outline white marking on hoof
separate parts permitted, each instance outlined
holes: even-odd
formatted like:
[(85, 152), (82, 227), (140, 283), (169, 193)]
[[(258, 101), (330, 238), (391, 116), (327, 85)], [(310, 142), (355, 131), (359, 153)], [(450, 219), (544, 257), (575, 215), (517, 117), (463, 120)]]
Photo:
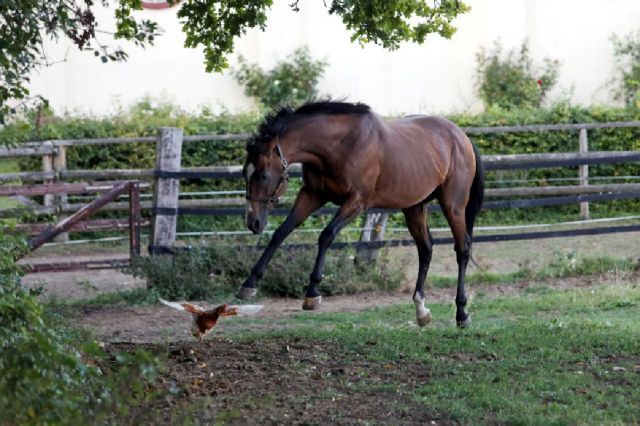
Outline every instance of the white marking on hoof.
[(257, 293), (257, 288), (254, 288), (242, 287), (236, 292), (236, 297), (242, 299), (248, 299), (254, 297)]
[(471, 323), (471, 316), (469, 313), (467, 317), (464, 321), (459, 321), (457, 322), (457, 326), (462, 329), (465, 328), (469, 327)]
[(430, 311), (427, 309), (426, 308), (427, 314), (427, 315), (423, 317), (416, 317), (417, 323), (419, 327), (423, 327), (430, 323), (432, 318)]
[(319, 296), (315, 297), (305, 297), (302, 307), (303, 310), (313, 310), (318, 309), (322, 301), (322, 296)]
[(416, 319), (419, 326), (422, 327), (428, 324), (431, 320), (431, 313), (429, 309), (424, 307), (425, 299), (416, 292), (413, 298), (414, 302), (416, 306)]

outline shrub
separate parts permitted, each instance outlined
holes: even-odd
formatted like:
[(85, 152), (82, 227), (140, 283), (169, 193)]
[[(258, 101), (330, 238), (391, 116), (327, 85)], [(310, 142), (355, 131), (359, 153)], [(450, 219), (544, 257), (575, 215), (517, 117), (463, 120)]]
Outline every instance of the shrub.
[(616, 61), (618, 75), (616, 79), (618, 82), (618, 88), (615, 93), (616, 98), (623, 101), (627, 106), (640, 108), (640, 31), (635, 34), (628, 35), (625, 37), (612, 36), (612, 41), (614, 45), (614, 54)]
[[(148, 396), (146, 386), (155, 376), (158, 366), (157, 359), (147, 354), (117, 355), (110, 361), (95, 343), (79, 344), (71, 331), (57, 318), (46, 312), (34, 293), (25, 290), (20, 284), (20, 271), (13, 260), (18, 252), (24, 251), (24, 242), (17, 238), (0, 234), (0, 340), (0, 424), (88, 424), (106, 423), (129, 418), (129, 407), (143, 402)], [(100, 369), (97, 364), (110, 365)]]
[(233, 71), (233, 75), (238, 82), (245, 86), (245, 94), (255, 98), (268, 108), (275, 108), (281, 105), (298, 106), (317, 95), (317, 84), (327, 65), (325, 60), (313, 60), (307, 47), (297, 49), (283, 61), (278, 62), (273, 69), (266, 71), (255, 64), (250, 64), (241, 56), (239, 60), (239, 68)]
[[(206, 108), (195, 114), (188, 114), (174, 106), (163, 104), (156, 105), (152, 100), (143, 100), (130, 108), (108, 117), (97, 118), (85, 116), (64, 116), (50, 122), (38, 130), (28, 120), (0, 129), (0, 139), (13, 138), (17, 141), (36, 140), (155, 135), (159, 126), (172, 126), (183, 127), (186, 134), (244, 133), (253, 132), (262, 118), (260, 113), (235, 114), (215, 114)], [(449, 115), (451, 120), (462, 127), (619, 121), (640, 121), (640, 108), (581, 107), (560, 103), (544, 109), (517, 109), (495, 106), (480, 114), (461, 113)], [(511, 154), (522, 153), (578, 151), (578, 131), (566, 132), (512, 133), (473, 135), (472, 139), (478, 144), (483, 154)], [(155, 154), (153, 144), (124, 144), (97, 146), (91, 145), (68, 148), (68, 168), (73, 169), (85, 169), (153, 167)], [(190, 142), (183, 145), (182, 166), (196, 166), (241, 164), (245, 158), (244, 141), (222, 142)], [(640, 129), (636, 128), (595, 129), (589, 132), (589, 145), (591, 150), (640, 150)], [(237, 187), (238, 183), (221, 180), (207, 180), (205, 186), (211, 189), (222, 189), (228, 187)], [(34, 157), (27, 163), (22, 164), (22, 170), (41, 170), (41, 160)], [(611, 166), (616, 175), (627, 174), (632, 164)], [(551, 178), (568, 171), (557, 168), (539, 171)]]
[[(134, 275), (145, 278), (149, 290), (157, 293), (160, 297), (185, 300), (211, 300), (223, 298), (236, 290), (248, 276), (260, 253), (247, 247), (228, 246), (217, 241), (206, 247), (201, 247), (173, 256), (154, 256), (136, 259), (132, 267)], [(326, 260), (323, 280), (319, 288), (324, 295), (349, 294), (374, 290), (389, 290), (397, 288), (404, 278), (401, 267), (387, 258), (384, 250), (377, 268), (367, 268), (354, 265), (353, 258), (349, 250), (331, 251)], [(298, 297), (303, 295), (315, 260), (316, 247), (292, 250), (279, 250), (271, 261), (267, 271), (260, 282), (259, 287), (264, 294), (276, 296)]]
[[(215, 114), (206, 108), (195, 114), (188, 114), (174, 106), (143, 100), (131, 108), (108, 117), (67, 116), (51, 120), (37, 131), (30, 120), (0, 129), (0, 138), (26, 140), (60, 138), (153, 135), (161, 125), (182, 126), (187, 134), (220, 133), (230, 132), (241, 133), (254, 131), (261, 118), (259, 113), (236, 114)], [(547, 108), (504, 108), (495, 106), (480, 114), (453, 114), (448, 117), (463, 127), (618, 121), (640, 121), (640, 108), (582, 107), (559, 103)], [(472, 135), (472, 139), (479, 147), (482, 154), (510, 154), (544, 152), (565, 152), (578, 150), (578, 131), (515, 133)], [(120, 146), (114, 145), (73, 147), (68, 150), (69, 168), (80, 169), (153, 167), (155, 154), (153, 144), (128, 144)], [(241, 164), (245, 154), (243, 141), (221, 142), (190, 142), (184, 144), (182, 164), (186, 166)], [(482, 212), (481, 223), (512, 223), (577, 217), (577, 206), (534, 208)], [(565, 183), (554, 179), (578, 178), (577, 167), (490, 172), (487, 176), (489, 181), (508, 179), (525, 181), (506, 184), (514, 186)], [(589, 150), (640, 150), (640, 128), (617, 128), (589, 130)], [(179, 218), (178, 226), (180, 231), (243, 229), (243, 220), (238, 217), (213, 217), (189, 216)], [(617, 183), (624, 182), (620, 177), (640, 175), (640, 167), (637, 162), (590, 167), (590, 176), (612, 176)], [(181, 181), (181, 190), (219, 190), (242, 189), (243, 183), (238, 180), (220, 179), (199, 181)], [(592, 217), (605, 217), (611, 214), (627, 214), (639, 207), (640, 203), (620, 201), (609, 203), (592, 203)], [(325, 217), (309, 219), (304, 226), (316, 227), (326, 224)], [(41, 169), (41, 159), (33, 158), (22, 168)], [(437, 215), (432, 215), (431, 226), (446, 226), (446, 221)], [(404, 226), (402, 215), (397, 215), (397, 226)], [(299, 182), (291, 178), (290, 187), (294, 189)]]
[[(10, 143), (43, 140), (117, 137), (156, 136), (159, 128), (164, 126), (181, 127), (186, 135), (200, 134), (249, 133), (255, 130), (262, 117), (258, 112), (240, 114), (216, 113), (205, 107), (196, 113), (188, 113), (171, 104), (159, 102), (149, 99), (143, 99), (135, 104), (110, 116), (96, 117), (81, 115), (67, 115), (60, 117), (53, 117), (40, 127), (35, 125), (35, 112), (26, 116), (24, 120), (0, 130), (0, 140)], [(67, 151), (67, 166), (71, 169), (146, 168), (155, 166), (155, 145), (151, 143), (133, 143), (129, 144), (72, 146)], [(185, 143), (183, 149), (183, 166), (219, 164), (217, 165), (237, 164), (244, 159), (244, 143), (236, 141), (224, 141), (222, 142), (193, 142)], [(21, 168), (25, 170), (41, 170), (41, 159), (31, 157), (21, 162)]]
[(523, 43), (519, 51), (511, 50), (504, 54), (500, 43), (496, 42), (492, 50), (481, 49), (476, 58), (478, 66), (477, 71), (477, 88), (478, 94), (487, 109), (494, 106), (506, 108), (540, 107), (547, 93), (557, 82), (559, 66), (559, 62), (546, 58), (544, 60), (545, 64), (541, 67), (534, 66), (527, 43)]

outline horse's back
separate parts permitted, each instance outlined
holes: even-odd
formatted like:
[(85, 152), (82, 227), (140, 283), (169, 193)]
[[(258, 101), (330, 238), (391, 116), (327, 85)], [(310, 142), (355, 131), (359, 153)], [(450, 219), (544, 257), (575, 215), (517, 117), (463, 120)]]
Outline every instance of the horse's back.
[(475, 164), (472, 147), (468, 138), (457, 125), (443, 117), (422, 115), (412, 115), (384, 123), (384, 128), (380, 133), (380, 143), (384, 154), (383, 165), (378, 183), (378, 190), (386, 195), (380, 198), (388, 199), (394, 207), (407, 207), (424, 200), (448, 179), (452, 171), (461, 167), (459, 163), (468, 162)]
[(389, 122), (390, 127), (399, 127), (397, 128), (408, 127), (416, 127), (421, 129), (427, 136), (427, 141), (429, 136), (451, 137), (450, 143), (467, 143), (468, 139), (466, 135), (455, 123), (444, 117), (440, 116), (421, 115), (417, 114), (403, 117)]
[(452, 156), (457, 156), (459, 151), (465, 156), (472, 155), (471, 143), (462, 130), (454, 123), (444, 117), (421, 115), (412, 115), (387, 122), (387, 130), (383, 143), (389, 157), (397, 157), (398, 162), (415, 161), (420, 161), (423, 165), (432, 166), (442, 169), (448, 169)]

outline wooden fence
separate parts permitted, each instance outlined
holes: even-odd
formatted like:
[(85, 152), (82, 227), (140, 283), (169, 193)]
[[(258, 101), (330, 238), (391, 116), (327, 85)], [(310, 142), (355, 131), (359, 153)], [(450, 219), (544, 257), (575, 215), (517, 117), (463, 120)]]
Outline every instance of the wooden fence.
[[(152, 213), (150, 247), (160, 249), (174, 246), (176, 235), (176, 220), (179, 215), (244, 215), (244, 197), (179, 200), (179, 179), (210, 178), (241, 179), (242, 166), (180, 167), (182, 144), (198, 141), (246, 141), (250, 136), (246, 134), (211, 135), (183, 135), (181, 129), (161, 128), (156, 137), (146, 137), (58, 140), (26, 143), (16, 147), (0, 147), (0, 157), (42, 156), (42, 171), (0, 174), (0, 182), (40, 182), (57, 191), (38, 189), (29, 185), (0, 186), (0, 195), (28, 196), (43, 195), (43, 203), (25, 208), (0, 210), (0, 217), (14, 217), (28, 211), (34, 215), (63, 215), (76, 213), (84, 205), (77, 203), (69, 203), (67, 196), (93, 185), (102, 185), (104, 180), (120, 180), (124, 179), (153, 180), (154, 197), (152, 201), (142, 201), (139, 207)], [(502, 155), (485, 155), (483, 159), (487, 170), (512, 170), (555, 167), (579, 167), (579, 185), (535, 187), (488, 188), (485, 196), (492, 200), (485, 203), (485, 208), (520, 208), (577, 203), (581, 203), (581, 218), (589, 218), (588, 202), (640, 198), (640, 184), (631, 183), (596, 185), (589, 184), (588, 166), (640, 161), (640, 152), (630, 151), (606, 152), (588, 152), (588, 131), (592, 129), (629, 127), (640, 127), (640, 122), (609, 122), (603, 123), (565, 124), (471, 128), (462, 129), (469, 135), (528, 132), (578, 131), (579, 152)], [(156, 143), (156, 167), (152, 169), (135, 169), (69, 170), (66, 161), (67, 148), (75, 146), (137, 143)], [(384, 230), (384, 218), (387, 211), (371, 210), (367, 219), (368, 225), (363, 233), (363, 240), (381, 240), (385, 232), (370, 233), (370, 229)], [(77, 223), (65, 231), (80, 231), (90, 229), (126, 229), (126, 222), (103, 220)], [(113, 201), (104, 206), (104, 210), (128, 210), (129, 203)], [(43, 224), (23, 225), (20, 229), (31, 232), (42, 231)], [(299, 165), (291, 167), (291, 176), (301, 175)], [(273, 214), (287, 214), (288, 208), (275, 208)], [(336, 209), (323, 208), (319, 214), (332, 214)], [(101, 182), (84, 184), (72, 183), (80, 180)], [(429, 209), (438, 209), (437, 205), (430, 205)], [(617, 228), (611, 232), (624, 232)], [(142, 189), (150, 187), (142, 183)]]
[[(40, 227), (36, 232), (37, 234), (28, 240), (27, 244), (30, 251), (35, 250), (56, 237), (74, 228), (90, 229), (91, 225), (85, 219), (97, 212), (114, 200), (124, 194), (128, 195), (129, 215), (126, 227), (129, 231), (129, 242), (130, 250), (128, 263), (141, 254), (140, 230), (141, 226), (141, 215), (139, 198), (140, 192), (140, 184), (136, 181), (126, 181), (109, 184), (97, 185), (67, 184), (49, 184), (31, 185), (27, 187), (14, 186), (6, 187), (0, 187), (0, 194), (7, 195), (27, 194), (32, 195), (54, 195), (74, 193), (84, 194), (89, 193), (99, 193), (97, 197), (70, 216), (64, 218), (54, 225)], [(31, 272), (44, 272), (69, 269), (89, 268), (94, 262), (65, 262), (65, 264), (48, 264), (26, 265)], [(121, 259), (110, 259), (99, 263), (109, 267), (122, 265)], [(114, 226), (114, 220), (103, 221), (103, 225)], [(117, 227), (121, 225), (121, 221), (116, 220)]]

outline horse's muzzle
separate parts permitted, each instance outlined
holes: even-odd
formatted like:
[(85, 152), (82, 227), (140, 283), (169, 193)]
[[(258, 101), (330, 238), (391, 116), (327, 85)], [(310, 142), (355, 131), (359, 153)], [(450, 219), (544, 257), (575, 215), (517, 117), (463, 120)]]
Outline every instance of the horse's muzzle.
[(250, 230), (255, 234), (261, 234), (264, 229), (264, 227), (262, 223), (258, 218), (251, 223), (247, 225), (249, 229)]
[(260, 214), (255, 214), (253, 209), (249, 209), (246, 214), (246, 225), (249, 230), (254, 234), (258, 234), (262, 233), (267, 224), (266, 211), (263, 210)]

